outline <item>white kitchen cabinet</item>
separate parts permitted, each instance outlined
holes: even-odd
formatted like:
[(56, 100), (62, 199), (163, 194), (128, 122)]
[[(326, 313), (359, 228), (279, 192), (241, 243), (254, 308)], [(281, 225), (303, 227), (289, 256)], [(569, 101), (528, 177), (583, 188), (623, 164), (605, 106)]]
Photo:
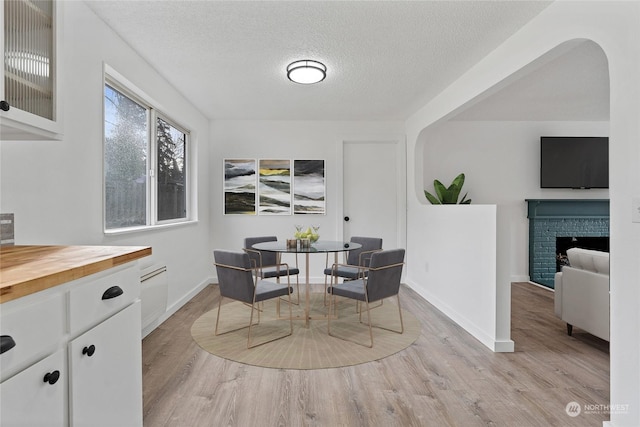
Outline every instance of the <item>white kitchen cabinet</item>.
[(56, 427), (65, 425), (65, 411), (67, 366), (64, 350), (62, 349), (26, 369), (0, 385), (0, 425), (7, 427), (22, 426), (27, 427)]
[[(130, 262), (38, 292), (2, 303), (0, 307), (0, 334), (2, 338), (2, 349), (0, 353), (0, 426), (98, 426), (139, 427), (143, 426), (142, 407), (142, 382), (140, 272), (137, 263)], [(53, 382), (54, 370), (59, 372), (59, 378)], [(46, 382), (44, 376), (51, 373)]]
[(60, 77), (61, 27), (61, 13), (62, 1), (48, 0), (2, 0), (0, 11), (0, 24), (3, 29), (0, 33), (0, 48), (5, 62), (0, 70), (0, 136), (2, 140), (23, 140), (60, 139), (62, 134), (62, 113)]
[(141, 304), (139, 300), (72, 341), (69, 345), (70, 380), (69, 384), (70, 416), (72, 426), (110, 427), (115, 426), (142, 426), (141, 324)]
[(132, 268), (125, 269), (115, 269), (109, 274), (93, 278), (90, 282), (84, 285), (74, 287), (69, 293), (69, 308), (68, 313), (69, 331), (73, 339), (134, 302), (140, 295), (140, 269)]
[(60, 343), (64, 338), (66, 326), (65, 299), (63, 294), (56, 293), (46, 295), (30, 296), (23, 298), (20, 302), (14, 301), (0, 305), (0, 331), (5, 345), (7, 339), (14, 344), (9, 350), (4, 344), (0, 352), (0, 381), (4, 381), (38, 361), (53, 353), (60, 348)]

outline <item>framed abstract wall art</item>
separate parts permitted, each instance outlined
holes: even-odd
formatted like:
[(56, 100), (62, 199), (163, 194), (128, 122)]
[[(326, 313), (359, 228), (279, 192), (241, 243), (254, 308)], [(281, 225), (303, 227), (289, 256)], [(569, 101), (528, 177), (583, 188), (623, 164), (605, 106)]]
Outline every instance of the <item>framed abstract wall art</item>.
[(324, 160), (294, 160), (293, 189), (294, 214), (325, 214), (325, 164)]
[(291, 215), (291, 160), (283, 160), (259, 159), (258, 192), (258, 213), (261, 215)]
[(257, 176), (256, 159), (224, 159), (224, 214), (233, 214), (256, 215)]

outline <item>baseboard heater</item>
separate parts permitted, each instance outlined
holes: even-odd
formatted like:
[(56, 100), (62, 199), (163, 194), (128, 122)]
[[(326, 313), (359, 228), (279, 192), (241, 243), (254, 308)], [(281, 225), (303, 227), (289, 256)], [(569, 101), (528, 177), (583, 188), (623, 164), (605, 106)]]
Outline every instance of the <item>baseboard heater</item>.
[(151, 266), (142, 270), (140, 279), (141, 283), (142, 319), (142, 326), (143, 330), (162, 315), (166, 312), (168, 289), (168, 278), (166, 266)]

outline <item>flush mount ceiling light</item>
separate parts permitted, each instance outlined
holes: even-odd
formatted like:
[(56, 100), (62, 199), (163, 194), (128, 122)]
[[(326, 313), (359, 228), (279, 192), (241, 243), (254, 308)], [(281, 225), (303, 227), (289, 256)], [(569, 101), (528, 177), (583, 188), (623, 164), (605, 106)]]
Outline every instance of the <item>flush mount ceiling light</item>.
[(293, 82), (301, 84), (312, 84), (317, 83), (325, 79), (327, 69), (325, 65), (317, 61), (311, 60), (301, 60), (290, 63), (287, 67), (287, 77)]

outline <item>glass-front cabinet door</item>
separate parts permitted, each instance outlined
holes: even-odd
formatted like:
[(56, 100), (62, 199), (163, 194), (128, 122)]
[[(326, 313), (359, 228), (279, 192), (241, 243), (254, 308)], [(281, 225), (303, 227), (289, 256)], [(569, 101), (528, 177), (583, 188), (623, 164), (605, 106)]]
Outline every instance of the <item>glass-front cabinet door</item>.
[(3, 79), (0, 101), (1, 135), (3, 140), (48, 139), (60, 139), (60, 112), (57, 57), (59, 36), (59, 2), (52, 0), (2, 0), (3, 6), (1, 10), (3, 27), (2, 44), (4, 56)]

